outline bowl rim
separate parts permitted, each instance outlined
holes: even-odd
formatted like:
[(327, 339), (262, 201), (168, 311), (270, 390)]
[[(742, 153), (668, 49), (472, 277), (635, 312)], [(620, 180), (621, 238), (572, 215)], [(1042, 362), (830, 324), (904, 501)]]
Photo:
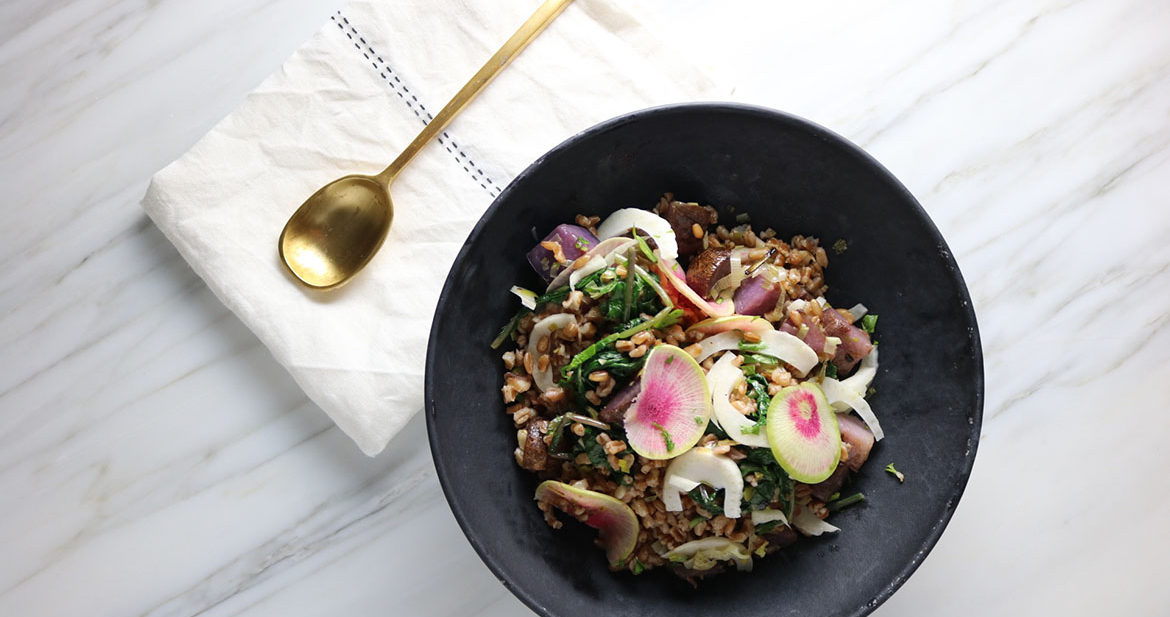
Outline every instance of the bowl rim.
[(425, 361), (424, 392), (424, 409), (429, 448), (443, 494), (459, 527), (477, 555), (502, 584), (526, 606), (542, 617), (556, 617), (524, 588), (513, 585), (494, 556), (484, 548), (477, 535), (469, 531), (466, 511), (449, 488), (450, 469), (438, 455), (437, 416), (432, 397), (436, 354), (434, 342), (437, 335), (440, 313), (454, 290), (451, 284), (456, 265), (464, 260), (472, 244), (478, 240), (488, 219), (492, 218), (518, 185), (535, 173), (546, 159), (594, 136), (640, 120), (648, 116), (681, 115), (698, 113), (736, 115), (781, 122), (838, 145), (845, 151), (861, 159), (895, 188), (924, 223), (958, 285), (959, 300), (971, 326), (970, 339), (975, 365), (975, 388), (968, 443), (958, 478), (952, 487), (941, 516), (930, 529), (912, 558), (878, 594), (850, 616), (857, 617), (869, 614), (893, 595), (917, 569), (937, 543), (953, 515), (969, 480), (978, 448), (984, 409), (985, 381), (983, 354), (977, 319), (967, 286), (953, 255), (933, 220), (905, 185), (874, 157), (848, 139), (810, 120), (769, 107), (729, 102), (687, 102), (648, 107), (617, 116), (589, 127), (569, 137), (533, 161), (506, 186), (483, 213), (465, 240), (449, 269), (433, 315)]

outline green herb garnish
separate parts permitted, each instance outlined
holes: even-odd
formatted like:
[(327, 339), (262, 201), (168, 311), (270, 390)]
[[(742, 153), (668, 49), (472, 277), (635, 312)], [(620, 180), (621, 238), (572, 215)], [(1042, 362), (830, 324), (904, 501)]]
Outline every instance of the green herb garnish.
[(855, 504), (865, 501), (865, 497), (863, 493), (858, 492), (858, 493), (842, 498), (832, 500), (825, 505), (830, 512), (835, 512)]
[(904, 482), (905, 476), (895, 468), (892, 462), (885, 467), (885, 471), (893, 475), (897, 478), (900, 483)]
[(632, 572), (634, 575), (638, 575), (642, 574), (645, 570), (645, 566), (639, 560), (635, 559), (633, 566)]
[(828, 378), (834, 378), (834, 379), (838, 377), (838, 370), (834, 362), (828, 361), (825, 364), (825, 377)]
[(578, 237), (574, 244), (575, 247), (580, 250), (584, 250), (592, 243), (583, 237)]
[(878, 314), (867, 314), (861, 318), (861, 328), (866, 332), (872, 334), (875, 332), (876, 325), (878, 318)]
[(716, 490), (705, 484), (701, 484), (690, 491), (688, 495), (700, 509), (712, 516), (716, 516), (722, 514), (723, 510), (719, 496), (722, 489)]
[(652, 263), (658, 263), (658, 257), (653, 252), (643, 238), (634, 230), (633, 236), (637, 243), (638, 247), (646, 258)]
[(655, 422), (651, 425), (658, 429), (662, 436), (666, 446), (667, 451), (670, 452), (674, 450), (674, 444), (669, 433), (660, 423)]

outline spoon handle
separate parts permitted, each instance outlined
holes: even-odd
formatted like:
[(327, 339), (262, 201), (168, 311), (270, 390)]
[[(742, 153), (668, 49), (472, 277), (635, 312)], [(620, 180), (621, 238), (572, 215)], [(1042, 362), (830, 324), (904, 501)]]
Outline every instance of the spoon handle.
[(390, 165), (376, 177), (388, 186), (405, 166), (423, 147), (441, 134), (455, 116), (539, 34), (561, 13), (572, 0), (546, 0), (457, 93)]

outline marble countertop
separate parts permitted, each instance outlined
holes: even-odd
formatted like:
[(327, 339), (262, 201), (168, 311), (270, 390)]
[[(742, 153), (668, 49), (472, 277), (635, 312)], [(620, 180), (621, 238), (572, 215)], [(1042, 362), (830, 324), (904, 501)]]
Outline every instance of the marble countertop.
[[(303, 394), (252, 335), (218, 302), (137, 206), (151, 173), (180, 155), (325, 21), (338, 2), (302, 0), (13, 0), (0, 7), (0, 177), (5, 196), (0, 264), (0, 615), (341, 615), (493, 616), (530, 614), (482, 565), (453, 521), (436, 479), (419, 417), (377, 458), (366, 458)], [(909, 187), (937, 223), (964, 272), (980, 322), (988, 392), (978, 458), (965, 495), (945, 535), (914, 576), (874, 615), (1165, 615), (1170, 609), (1163, 557), (1170, 548), (1170, 496), (1146, 476), (1164, 460), (1170, 369), (1170, 4), (1145, 0), (951, 0), (715, 3), (644, 0), (633, 7), (682, 53), (735, 83), (735, 99), (782, 109), (815, 120), (865, 147)]]

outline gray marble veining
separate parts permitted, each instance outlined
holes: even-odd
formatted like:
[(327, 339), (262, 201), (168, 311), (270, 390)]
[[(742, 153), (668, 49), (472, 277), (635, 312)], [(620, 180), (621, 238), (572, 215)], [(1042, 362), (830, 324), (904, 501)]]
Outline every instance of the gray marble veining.
[[(336, 2), (276, 1), (17, 0), (0, 6), (0, 184), (6, 191), (0, 253), (0, 615), (515, 615), (527, 612), (482, 565), (458, 530), (437, 485), (419, 417), (378, 458), (367, 459), (310, 403), (247, 330), (216, 300), (136, 206), (150, 174), (183, 152), (327, 19)], [(1157, 615), (1170, 611), (1161, 558), (1170, 546), (1170, 499), (1151, 476), (1160, 467), (1170, 384), (1170, 5), (1144, 0), (746, 3), (647, 0), (634, 8), (684, 55), (734, 81), (736, 98), (805, 115), (862, 145), (903, 180), (935, 220), (965, 274), (980, 322), (987, 372), (986, 419), (975, 470), (956, 516), (925, 564), (876, 615)]]

